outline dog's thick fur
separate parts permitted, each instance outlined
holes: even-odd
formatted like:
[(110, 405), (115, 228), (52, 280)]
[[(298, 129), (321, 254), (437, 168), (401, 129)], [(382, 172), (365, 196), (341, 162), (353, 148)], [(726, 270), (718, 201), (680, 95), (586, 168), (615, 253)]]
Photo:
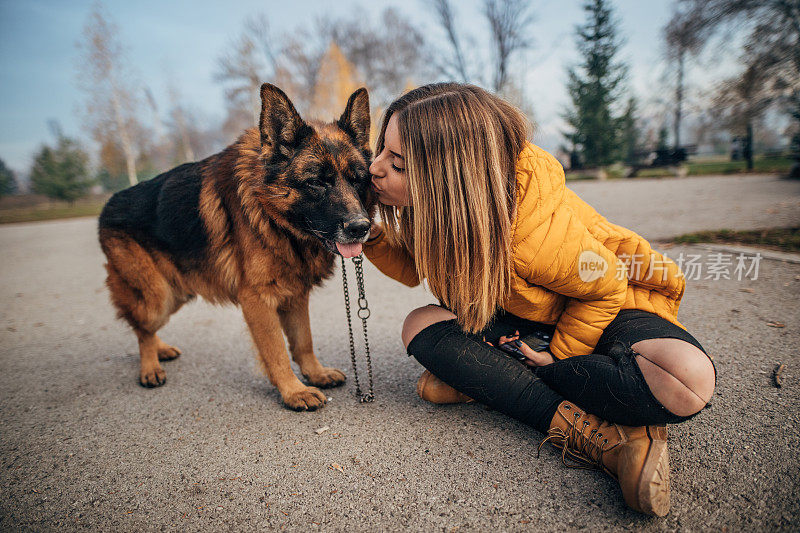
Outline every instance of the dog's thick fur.
[(340, 370), (322, 366), (313, 351), (308, 306), (310, 289), (333, 275), (338, 243), (359, 243), (367, 240), (376, 202), (370, 185), (369, 104), (367, 91), (362, 88), (352, 94), (339, 121), (327, 124), (303, 121), (286, 95), (278, 88), (266, 83), (261, 88), (262, 107), (259, 128), (247, 130), (234, 144), (202, 161), (181, 165), (152, 179), (113, 195), (104, 208), (99, 219), (99, 241), (106, 256), (107, 284), (119, 317), (127, 320), (137, 336), (140, 350), (140, 384), (151, 387), (163, 385), (167, 377), (159, 361), (178, 357), (181, 351), (163, 342), (156, 333), (181, 306), (199, 295), (210, 302), (240, 304), (267, 376), (278, 389), (286, 406), (297, 410), (314, 409), (324, 406), (327, 397), (316, 387), (305, 385), (293, 374), (281, 331), (288, 337), (291, 356), (308, 382), (319, 387), (340, 386), (346, 379)]

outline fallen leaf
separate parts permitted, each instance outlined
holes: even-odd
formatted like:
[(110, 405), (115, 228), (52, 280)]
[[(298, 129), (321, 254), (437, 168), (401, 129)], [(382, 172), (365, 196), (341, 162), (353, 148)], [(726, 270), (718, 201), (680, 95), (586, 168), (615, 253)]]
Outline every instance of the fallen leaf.
[(778, 328), (784, 328), (785, 326), (785, 324), (778, 322), (767, 322), (767, 326)]
[(778, 364), (775, 368), (773, 372), (773, 384), (778, 388), (782, 388), (782, 377), (781, 375), (785, 367), (785, 364)]
[(339, 471), (342, 473), (344, 473), (343, 467), (337, 463), (332, 463), (330, 466), (331, 468)]
[(755, 293), (755, 290), (751, 288), (741, 288), (739, 289), (741, 292), (754, 293)]
[(330, 429), (330, 427), (326, 425), (327, 426), (324, 426), (315, 430), (315, 433), (319, 435)]

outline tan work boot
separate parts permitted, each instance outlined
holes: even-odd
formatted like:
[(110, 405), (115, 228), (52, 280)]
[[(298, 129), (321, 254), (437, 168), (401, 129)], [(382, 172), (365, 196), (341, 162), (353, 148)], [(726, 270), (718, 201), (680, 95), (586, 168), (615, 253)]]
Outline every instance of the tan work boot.
[[(557, 447), (562, 449), (562, 460), (566, 466), (582, 468), (600, 468), (614, 477), (619, 481), (625, 501), (633, 509), (651, 515), (666, 516), (670, 506), (669, 459), (666, 440), (667, 436), (666, 426), (650, 426), (632, 427), (610, 423), (586, 412), (570, 402), (565, 401), (558, 405), (558, 409), (550, 424), (547, 437), (540, 444), (539, 449), (548, 440)], [(565, 462), (568, 455), (576, 464), (570, 465)]]
[(467, 403), (475, 401), (466, 395), (458, 391), (441, 380), (426, 369), (420, 377), (417, 384), (417, 394), (424, 400), (438, 404)]

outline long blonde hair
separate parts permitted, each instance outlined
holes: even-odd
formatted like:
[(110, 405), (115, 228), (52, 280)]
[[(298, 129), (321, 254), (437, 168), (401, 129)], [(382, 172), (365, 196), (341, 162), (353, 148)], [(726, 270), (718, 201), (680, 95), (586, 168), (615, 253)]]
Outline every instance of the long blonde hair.
[(426, 85), (410, 91), (393, 102), (386, 110), (377, 140), (376, 154), (383, 151), (386, 126), (392, 115), (396, 114), (412, 205), (398, 208), (380, 203), (378, 208), (390, 244), (403, 246), (413, 255), (419, 279), (427, 278), (430, 290), (443, 304), (455, 313), (462, 330), (474, 333), (484, 328), (509, 293), (513, 269), (511, 253), (513, 222), (516, 212), (516, 161), (527, 139), (528, 121), (520, 111), (504, 100), (474, 85), (450, 82)]

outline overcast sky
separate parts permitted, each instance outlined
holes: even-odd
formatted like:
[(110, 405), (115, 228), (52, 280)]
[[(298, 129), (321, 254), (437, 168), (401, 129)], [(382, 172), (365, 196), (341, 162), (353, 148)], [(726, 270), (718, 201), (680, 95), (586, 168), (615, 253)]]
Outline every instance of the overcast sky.
[[(201, 0), (145, 0), (109, 1), (104, 2), (107, 12), (120, 29), (119, 38), (128, 50), (130, 62), (164, 109), (168, 108), (166, 81), (172, 76), (189, 108), (198, 110), (212, 124), (224, 117), (223, 88), (211, 78), (218, 58), (241, 30), (245, 17), (260, 12), (267, 14), (274, 30), (287, 31), (307, 23), (316, 14), (344, 15), (355, 12), (364, 13), (365, 24), (377, 24), (380, 11), (392, 5), (434, 40), (440, 38), (440, 32), (432, 22), (431, 11), (422, 0), (327, 1), (323, 0), (264, 1), (246, 0), (213, 1)], [(93, 4), (88, 0), (0, 0), (0, 157), (15, 171), (26, 173), (39, 145), (53, 142), (47, 123), (50, 118), (58, 121), (67, 135), (87, 138), (82, 129), (80, 109), (84, 96), (77, 87), (75, 73), (78, 56), (76, 45)], [(537, 19), (532, 27), (536, 45), (519, 66), (525, 73), (525, 90), (534, 107), (538, 130), (535, 141), (547, 150), (555, 150), (562, 141), (559, 132), (564, 128), (560, 116), (569, 101), (565, 88), (565, 66), (578, 60), (574, 44), (574, 26), (584, 21), (580, 0), (532, 1)], [(661, 83), (662, 61), (661, 29), (670, 16), (672, 0), (613, 0), (613, 4), (626, 40), (619, 57), (630, 65), (631, 87), (643, 101), (668, 93)], [(467, 30), (485, 38), (486, 31), (479, 13), (479, 0), (453, 1), (458, 8), (459, 20)]]

